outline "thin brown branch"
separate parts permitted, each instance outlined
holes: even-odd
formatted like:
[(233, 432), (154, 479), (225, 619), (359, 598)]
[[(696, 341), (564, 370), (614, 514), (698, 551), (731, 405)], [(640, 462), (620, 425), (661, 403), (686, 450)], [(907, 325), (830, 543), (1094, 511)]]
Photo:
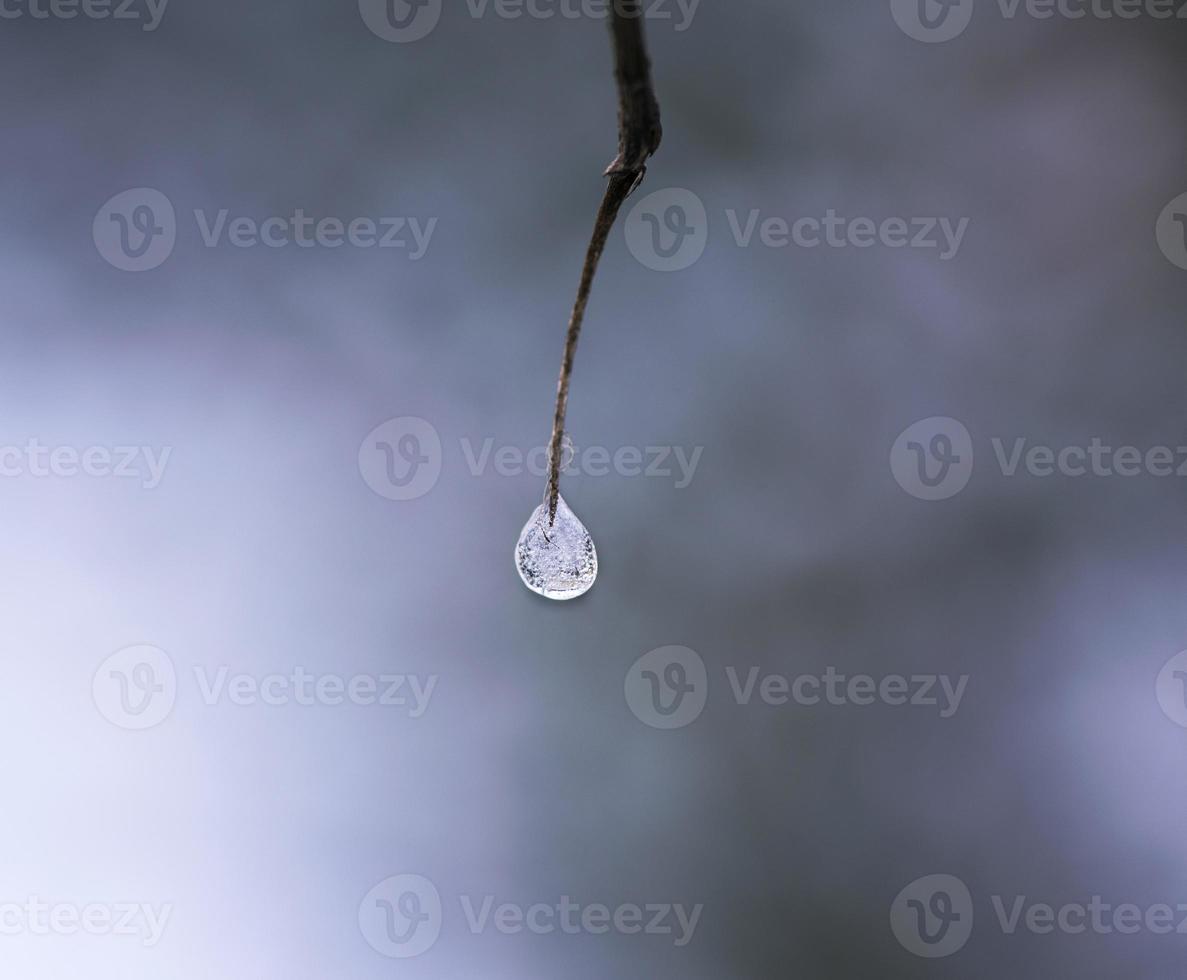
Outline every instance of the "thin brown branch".
[(567, 331), (557, 389), (557, 397), (549, 450), (549, 471), (547, 491), (550, 524), (554, 521), (559, 491), (560, 461), (570, 382), (575, 352), (593, 282), (601, 256), (622, 204), (645, 177), (647, 160), (658, 148), (662, 135), (659, 108), (653, 89), (643, 27), (642, 6), (635, 0), (614, 0), (610, 22), (615, 52), (615, 72), (619, 101), (619, 145), (617, 155), (605, 172), (608, 181), (596, 218)]

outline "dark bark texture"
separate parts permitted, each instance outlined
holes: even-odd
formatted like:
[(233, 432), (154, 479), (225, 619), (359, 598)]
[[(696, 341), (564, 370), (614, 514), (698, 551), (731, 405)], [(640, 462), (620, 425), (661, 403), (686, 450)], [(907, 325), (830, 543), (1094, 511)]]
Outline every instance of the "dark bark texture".
[(601, 256), (622, 204), (644, 179), (648, 159), (658, 148), (662, 135), (659, 107), (654, 93), (645, 39), (641, 5), (623, 3), (619, 0), (612, 5), (610, 22), (615, 54), (615, 72), (619, 103), (619, 152), (604, 173), (608, 181), (595, 221), (566, 335), (549, 450), (549, 473), (546, 498), (549, 506), (549, 523), (554, 521), (559, 491), (560, 461), (570, 382), (575, 352), (593, 282)]

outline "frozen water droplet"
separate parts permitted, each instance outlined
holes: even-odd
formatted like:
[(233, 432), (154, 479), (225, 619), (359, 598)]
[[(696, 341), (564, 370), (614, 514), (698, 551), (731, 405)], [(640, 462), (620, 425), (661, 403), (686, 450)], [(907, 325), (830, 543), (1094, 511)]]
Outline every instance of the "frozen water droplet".
[(568, 600), (582, 595), (593, 586), (597, 573), (597, 554), (591, 535), (562, 498), (558, 497), (555, 521), (549, 526), (547, 501), (539, 506), (523, 528), (516, 547), (516, 566), (525, 585), (535, 593), (554, 600)]

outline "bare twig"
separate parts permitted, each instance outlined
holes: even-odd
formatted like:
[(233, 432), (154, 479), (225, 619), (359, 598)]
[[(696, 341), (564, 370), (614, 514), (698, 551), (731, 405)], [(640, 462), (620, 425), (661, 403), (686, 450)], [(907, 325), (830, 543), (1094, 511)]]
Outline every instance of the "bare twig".
[(557, 389), (557, 397), (549, 450), (549, 471), (547, 493), (550, 526), (555, 518), (559, 488), (560, 462), (569, 388), (575, 352), (591, 289), (601, 255), (622, 204), (645, 177), (647, 160), (658, 148), (662, 136), (659, 109), (653, 90), (645, 42), (641, 5), (623, 0), (614, 0), (610, 22), (615, 52), (615, 71), (619, 100), (619, 152), (605, 172), (608, 181), (597, 215), (568, 327)]

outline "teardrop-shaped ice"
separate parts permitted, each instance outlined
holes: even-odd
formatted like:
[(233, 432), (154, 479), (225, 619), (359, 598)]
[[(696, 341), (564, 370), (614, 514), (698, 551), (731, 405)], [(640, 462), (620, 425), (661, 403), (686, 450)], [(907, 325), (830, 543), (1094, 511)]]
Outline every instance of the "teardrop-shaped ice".
[(597, 576), (597, 555), (591, 535), (562, 498), (558, 497), (555, 521), (549, 526), (547, 501), (536, 509), (524, 527), (517, 544), (515, 554), (517, 569), (526, 586), (534, 592), (549, 599), (566, 600), (578, 597), (591, 588)]

